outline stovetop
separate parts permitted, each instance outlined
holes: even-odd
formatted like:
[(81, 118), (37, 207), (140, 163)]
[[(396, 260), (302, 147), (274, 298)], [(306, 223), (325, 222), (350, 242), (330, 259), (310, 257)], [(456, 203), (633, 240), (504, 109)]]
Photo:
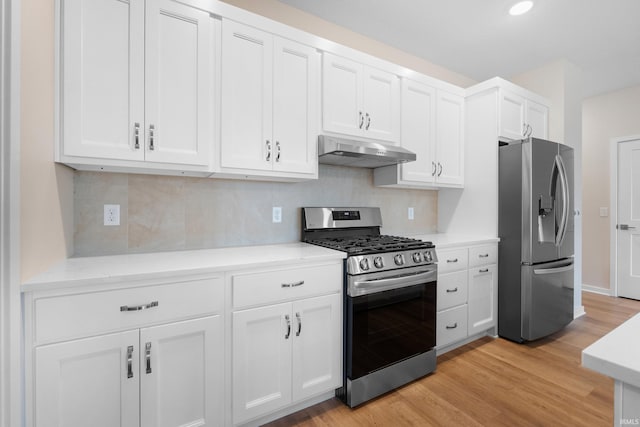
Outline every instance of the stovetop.
[(309, 243), (345, 252), (350, 255), (361, 255), (410, 250), (415, 249), (419, 249), (434, 248), (432, 242), (425, 241), (404, 237), (385, 235), (366, 235), (364, 236), (349, 236), (333, 238), (330, 237), (305, 240)]

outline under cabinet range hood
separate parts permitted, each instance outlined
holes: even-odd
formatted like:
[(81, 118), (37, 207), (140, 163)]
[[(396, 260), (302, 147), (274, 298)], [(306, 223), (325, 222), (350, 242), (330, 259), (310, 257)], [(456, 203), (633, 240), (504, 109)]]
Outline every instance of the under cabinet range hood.
[(343, 166), (361, 167), (368, 168), (375, 168), (403, 163), (416, 160), (416, 154), (401, 147), (372, 142), (356, 140), (324, 135), (319, 135), (318, 140), (318, 149), (319, 163)]

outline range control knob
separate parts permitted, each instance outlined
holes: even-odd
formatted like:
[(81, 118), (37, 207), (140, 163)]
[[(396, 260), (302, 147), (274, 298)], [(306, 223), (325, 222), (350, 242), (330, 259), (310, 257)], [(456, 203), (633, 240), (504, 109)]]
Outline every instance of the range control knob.
[(420, 252), (416, 252), (412, 254), (412, 258), (415, 263), (419, 263), (422, 262), (422, 255)]
[(384, 266), (383, 258), (379, 256), (376, 256), (373, 261), (376, 268), (383, 268)]
[(404, 264), (404, 257), (402, 254), (398, 254), (394, 256), (394, 261), (396, 265), (400, 266)]
[(433, 260), (432, 253), (430, 252), (426, 252), (425, 251), (424, 256), (425, 261), (430, 262), (434, 261)]
[(361, 269), (365, 271), (368, 270), (369, 270), (370, 266), (369, 261), (367, 258), (363, 258), (360, 262), (359, 264)]

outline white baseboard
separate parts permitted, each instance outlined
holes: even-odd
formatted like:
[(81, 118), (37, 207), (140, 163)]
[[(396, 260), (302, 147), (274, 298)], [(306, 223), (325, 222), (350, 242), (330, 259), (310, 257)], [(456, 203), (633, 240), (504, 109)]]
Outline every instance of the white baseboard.
[(580, 306), (578, 307), (574, 307), (574, 319), (576, 319), (585, 315), (586, 315), (586, 312), (584, 306)]
[(582, 286), (582, 290), (588, 292), (604, 295), (609, 296), (614, 296), (614, 292), (612, 289), (599, 287), (600, 286), (595, 286), (584, 284)]

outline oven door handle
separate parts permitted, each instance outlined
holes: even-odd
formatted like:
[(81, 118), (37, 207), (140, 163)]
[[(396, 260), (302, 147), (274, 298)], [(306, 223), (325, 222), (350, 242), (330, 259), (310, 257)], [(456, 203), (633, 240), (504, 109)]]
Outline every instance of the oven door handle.
[(396, 289), (423, 284), (433, 281), (436, 281), (437, 275), (437, 270), (434, 268), (426, 271), (387, 278), (368, 280), (354, 281), (349, 288), (349, 296), (353, 297), (375, 293), (388, 290)]

